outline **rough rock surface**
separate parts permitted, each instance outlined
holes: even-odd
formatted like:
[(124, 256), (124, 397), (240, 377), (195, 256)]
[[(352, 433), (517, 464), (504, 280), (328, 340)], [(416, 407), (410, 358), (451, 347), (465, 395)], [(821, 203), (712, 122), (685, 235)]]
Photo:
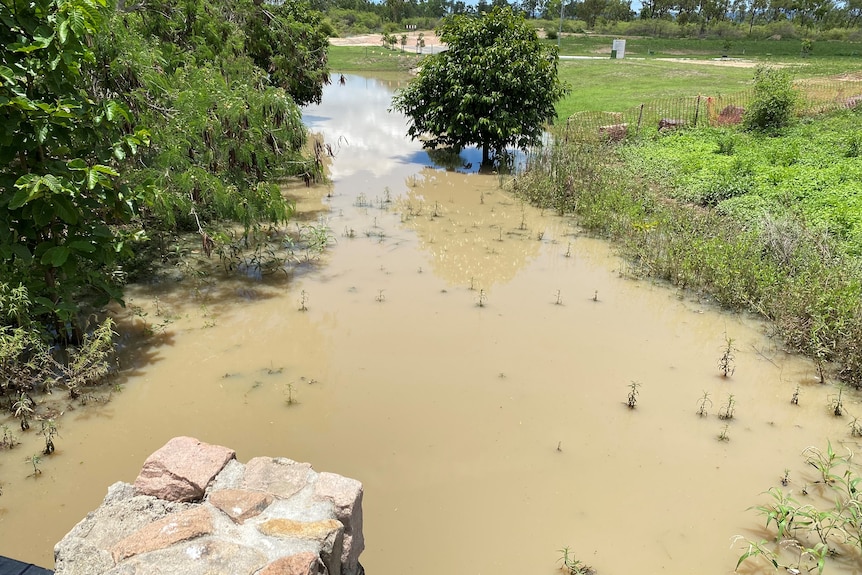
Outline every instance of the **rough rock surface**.
[(110, 487), (102, 505), (74, 527), (55, 547), (55, 572), (59, 575), (209, 575), (217, 573), (239, 575), (364, 575), (358, 559), (365, 543), (362, 534), (362, 485), (357, 481), (329, 473), (316, 473), (309, 464), (282, 458), (255, 458), (245, 465), (236, 461), (232, 450), (184, 437), (172, 439), (148, 459), (134, 486), (119, 482)]
[(172, 439), (164, 446), (151, 455), (146, 461), (134, 485), (138, 494), (149, 495), (168, 501), (196, 501), (201, 499), (207, 486), (229, 461), (235, 458), (235, 451), (227, 448), (203, 443), (196, 439), (188, 437), (178, 437)]

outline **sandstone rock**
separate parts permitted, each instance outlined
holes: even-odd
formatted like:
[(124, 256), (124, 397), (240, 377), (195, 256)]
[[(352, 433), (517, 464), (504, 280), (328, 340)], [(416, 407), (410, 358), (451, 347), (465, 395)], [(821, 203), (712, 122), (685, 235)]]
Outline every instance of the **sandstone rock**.
[(132, 556), (168, 547), (176, 543), (199, 537), (213, 532), (214, 526), (211, 512), (205, 507), (196, 507), (169, 515), (144, 527), (115, 544), (110, 551), (116, 562)]
[(314, 473), (309, 463), (299, 463), (286, 458), (257, 457), (250, 460), (246, 465), (241, 485), (245, 489), (267, 492), (282, 498), (288, 498), (295, 494), (307, 485)]
[(209, 503), (229, 516), (234, 523), (242, 524), (248, 519), (258, 515), (269, 506), (273, 499), (272, 494), (234, 489), (226, 489), (212, 492), (209, 497)]
[(134, 484), (137, 493), (152, 496), (171, 501), (196, 501), (201, 499), (208, 484), (230, 460), (234, 459), (235, 451), (219, 446), (204, 443), (189, 437), (178, 437), (172, 439), (148, 458)]
[(55, 575), (101, 575), (113, 567), (115, 563), (110, 553), (91, 544), (82, 538), (67, 536), (55, 546)]
[(359, 481), (328, 472), (321, 472), (318, 476), (314, 486), (314, 498), (329, 501), (333, 504), (337, 518), (344, 524), (344, 537), (342, 561), (342, 570), (347, 575), (356, 575), (359, 571), (359, 557), (364, 548), (362, 505), (363, 490), (362, 485)]
[(265, 535), (274, 537), (312, 540), (319, 544), (321, 548), (320, 554), (329, 575), (341, 575), (341, 559), (343, 552), (343, 532), (344, 528), (341, 522), (333, 519), (313, 522), (303, 522), (286, 519), (271, 519), (259, 525), (258, 530)]
[(215, 537), (205, 536), (204, 537), (159, 550), (131, 557), (103, 575), (256, 575), (270, 562), (265, 554), (251, 547)]
[(323, 575), (327, 573), (325, 567), (317, 554), (310, 552), (306, 552), (286, 557), (281, 558), (266, 566), (258, 575)]

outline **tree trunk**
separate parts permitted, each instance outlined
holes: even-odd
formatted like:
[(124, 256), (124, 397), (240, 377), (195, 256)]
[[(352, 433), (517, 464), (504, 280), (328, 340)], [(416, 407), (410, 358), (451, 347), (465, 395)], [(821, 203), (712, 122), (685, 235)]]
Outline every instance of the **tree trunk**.
[(490, 164), (489, 152), (488, 143), (487, 145), (486, 143), (482, 145), (482, 165), (486, 165)]

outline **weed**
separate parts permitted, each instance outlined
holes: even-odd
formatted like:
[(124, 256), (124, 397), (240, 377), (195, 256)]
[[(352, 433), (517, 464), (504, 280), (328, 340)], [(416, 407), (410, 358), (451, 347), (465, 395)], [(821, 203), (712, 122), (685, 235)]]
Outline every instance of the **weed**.
[(842, 397), (845, 386), (841, 383), (838, 387), (838, 394), (834, 396), (830, 396), (829, 401), (829, 406), (835, 416), (839, 417), (843, 415), (843, 401)]
[(470, 280), (470, 284), (468, 288), (471, 291), (475, 291), (475, 286), (474, 277), (471, 277)]
[(555, 306), (556, 305), (562, 305), (561, 292), (559, 289), (556, 292)]
[(722, 350), (722, 353), (719, 359), (718, 364), (719, 369), (724, 378), (732, 376), (735, 370), (735, 351), (737, 351), (733, 344), (733, 339), (729, 337), (725, 333), (725, 345)]
[(784, 470), (783, 476), (782, 476), (780, 481), (783, 487), (784, 485), (785, 487), (789, 485), (789, 481), (790, 470), (786, 468)]
[(713, 403), (710, 398), (710, 394), (706, 390), (698, 401), (698, 405), (697, 416), (704, 417), (708, 415), (708, 407), (712, 407)]
[(29, 418), (35, 413), (35, 405), (33, 400), (25, 392), (21, 391), (16, 402), (12, 404), (12, 409), (14, 416), (20, 420), (19, 424), (22, 431), (25, 431), (30, 428)]
[(286, 397), (285, 401), (288, 406), (292, 406), (299, 403), (295, 397), (295, 391), (294, 387), (292, 383), (286, 383), (284, 394), (285, 393)]
[(480, 307), (485, 307), (487, 299), (487, 297), (486, 293), (483, 288), (479, 290), (477, 305)]
[(591, 575), (595, 573), (594, 570), (583, 562), (577, 559), (568, 546), (558, 551), (561, 555), (559, 562), (561, 565), (561, 569), (570, 575)]
[(598, 290), (595, 290), (592, 299), (593, 302), (598, 302)]
[(720, 441), (725, 442), (729, 441), (728, 429), (728, 425), (726, 423), (723, 428), (721, 430), (717, 438)]
[(542, 241), (545, 233), (544, 229), (543, 231), (541, 231), (537, 232), (537, 241)]
[(41, 462), (41, 456), (38, 454), (33, 454), (25, 459), (25, 462), (30, 464), (33, 468), (33, 472), (31, 475), (33, 478), (38, 477), (42, 472), (40, 468), (38, 467)]
[(629, 386), (629, 392), (627, 398), (627, 406), (630, 410), (636, 408), (639, 394), (638, 390), (641, 386), (640, 382), (632, 381)]
[(724, 420), (729, 420), (733, 419), (734, 415), (735, 407), (736, 403), (735, 398), (733, 394), (729, 394), (726, 402), (719, 410), (718, 418)]
[(557, 446), (556, 449), (557, 452), (562, 452), (561, 443), (561, 441), (559, 441)]
[(850, 428), (850, 433), (852, 437), (862, 437), (862, 424), (859, 423), (858, 418), (853, 417), (852, 421), (848, 425)]
[(570, 241), (567, 246), (567, 250), (563, 256), (568, 258), (571, 257), (572, 253), (571, 251), (572, 245)]
[(0, 439), (0, 448), (7, 448), (11, 449), (18, 444), (17, 438), (14, 436), (8, 426), (4, 424), (5, 425), (0, 426), (0, 429), (2, 429), (2, 439)]
[(799, 399), (800, 387), (798, 383), (791, 398), (790, 403), (794, 405), (798, 405), (799, 401)]
[(383, 303), (385, 300), (384, 289), (379, 289), (378, 292), (377, 297), (376, 295), (375, 300), (379, 303)]
[(42, 422), (40, 434), (42, 435), (45, 441), (45, 447), (43, 451), (43, 455), (51, 455), (55, 450), (55, 446), (53, 440), (54, 437), (59, 435), (57, 429), (56, 425), (53, 419), (49, 419)]
[(841, 477), (833, 473), (835, 467), (840, 464), (849, 462), (850, 455), (843, 457), (838, 455), (834, 450), (830, 442), (827, 442), (827, 449), (825, 453), (816, 447), (810, 446), (805, 448), (802, 453), (807, 463), (816, 469), (821, 476), (817, 483), (832, 484)]
[(298, 310), (303, 312), (308, 311), (307, 303), (308, 299), (308, 295), (306, 291), (302, 290), (300, 294), (300, 306)]
[(717, 142), (717, 148), (715, 151), (716, 154), (726, 155), (729, 156), (733, 154), (735, 146), (736, 140), (733, 134), (728, 134), (720, 136)]

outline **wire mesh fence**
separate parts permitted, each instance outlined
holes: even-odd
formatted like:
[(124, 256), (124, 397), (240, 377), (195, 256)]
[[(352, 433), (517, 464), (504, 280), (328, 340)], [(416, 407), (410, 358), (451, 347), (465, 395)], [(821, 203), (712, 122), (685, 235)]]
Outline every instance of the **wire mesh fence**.
[[(574, 114), (566, 120), (565, 129), (566, 138), (599, 135), (611, 140), (619, 140), (652, 132), (699, 126), (725, 126), (741, 123), (746, 108), (754, 96), (753, 89), (728, 94), (708, 95), (654, 99), (619, 112), (605, 112), (587, 111)], [(862, 103), (862, 77), (832, 78), (813, 78), (796, 81), (794, 85), (799, 93), (801, 99), (796, 113), (801, 116), (820, 114), (844, 108), (852, 108)]]

